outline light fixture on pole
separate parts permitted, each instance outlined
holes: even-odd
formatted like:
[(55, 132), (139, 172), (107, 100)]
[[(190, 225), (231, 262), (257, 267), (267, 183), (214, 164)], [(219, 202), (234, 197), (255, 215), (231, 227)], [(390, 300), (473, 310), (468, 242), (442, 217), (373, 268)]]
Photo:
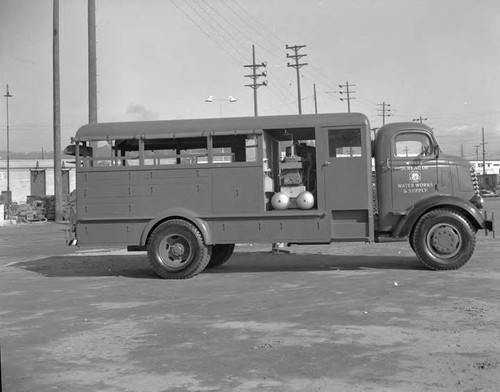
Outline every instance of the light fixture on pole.
[(423, 121), (427, 121), (429, 119), (427, 118), (423, 118), (420, 114), (419, 118), (417, 118), (413, 119), (413, 122), (418, 122), (423, 123)]
[(222, 102), (224, 102), (225, 101), (230, 103), (234, 103), (238, 101), (235, 97), (231, 96), (230, 96), (227, 98), (217, 98), (211, 95), (205, 99), (205, 102), (209, 103), (213, 103), (215, 101), (219, 101), (220, 117), (222, 117)]
[(9, 136), (10, 138), (9, 117), (9, 98), (12, 98), (13, 96), (9, 91), (9, 87), (7, 83), (6, 89), (6, 93), (4, 96), (6, 99), (6, 119), (7, 125), (6, 123), (7, 137), (7, 218), (10, 219), (11, 217), (11, 202), (10, 179), (10, 141)]

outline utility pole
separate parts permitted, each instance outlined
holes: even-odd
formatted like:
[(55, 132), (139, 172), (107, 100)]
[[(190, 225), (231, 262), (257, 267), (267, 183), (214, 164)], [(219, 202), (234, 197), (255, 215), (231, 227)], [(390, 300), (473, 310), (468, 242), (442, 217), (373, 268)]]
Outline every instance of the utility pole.
[[(96, 13), (95, 0), (88, 0), (88, 66), (89, 110), (89, 124), (97, 123), (97, 87), (96, 44)], [(91, 142), (90, 147), (97, 147), (97, 142)]]
[(316, 85), (314, 82), (313, 86), (314, 100), (315, 114), (318, 114), (317, 100)]
[(427, 121), (428, 119), (429, 118), (424, 118), (420, 115), (418, 118), (414, 119), (413, 118), (413, 122), (420, 122), (422, 125), (423, 121)]
[(12, 98), (13, 96), (9, 91), (9, 87), (7, 83), (6, 89), (6, 93), (4, 96), (6, 99), (6, 115), (7, 147), (7, 204), (7, 218), (10, 219), (11, 217), (11, 202), (10, 179), (10, 136), (9, 113), (9, 98)]
[(479, 153), (478, 148), (479, 150), (480, 145), (474, 145), (474, 146), (476, 150), (476, 161), (479, 161)]
[(343, 85), (339, 84), (339, 88), (341, 88), (341, 89), (345, 88), (345, 91), (340, 90), (339, 93), (341, 95), (345, 94), (346, 95), (345, 99), (344, 97), (340, 97), (341, 102), (342, 101), (347, 101), (348, 109), (348, 113), (352, 112), (351, 111), (350, 104), (350, 100), (355, 99), (357, 99), (355, 97), (351, 97), (351, 94), (355, 93), (355, 91), (352, 91), (348, 88), (357, 86), (353, 84), (349, 84), (349, 82), (347, 82)]
[(482, 148), (482, 152), (483, 170), (483, 175), (487, 174), (486, 173), (485, 157), (486, 155), (485, 146), (486, 142), (485, 144), (484, 130), (484, 126), (482, 129), (482, 144), (481, 142)]
[(286, 50), (291, 50), (295, 53), (291, 55), (287, 53), (286, 57), (291, 58), (295, 60), (295, 64), (287, 63), (287, 67), (291, 67), (296, 69), (297, 84), (298, 98), (298, 110), (299, 114), (302, 114), (301, 98), (300, 81), (300, 73), (299, 69), (303, 66), (308, 65), (308, 63), (300, 63), (299, 60), (303, 57), (308, 56), (305, 54), (298, 54), (299, 50), (307, 46), (305, 45), (298, 45), (292, 46), (286, 45)]
[(390, 111), (391, 111), (390, 107), (391, 105), (386, 103), (386, 102), (381, 103), (383, 104), (377, 104), (383, 108), (377, 110), (382, 112), (383, 113), (378, 115), (381, 116), (382, 116), (383, 121), (383, 125), (385, 125), (385, 118), (391, 116)]
[(62, 178), (61, 155), (61, 135), (60, 112), (60, 82), (59, 59), (59, 0), (53, 0), (53, 137), (54, 159), (54, 183), (55, 205), (55, 221), (62, 221)]
[(253, 88), (254, 100), (254, 116), (258, 116), (257, 90), (259, 87), (269, 85), (267, 80), (262, 81), (262, 83), (258, 83), (258, 79), (261, 77), (266, 77), (268, 72), (264, 71), (261, 73), (257, 73), (258, 68), (262, 67), (266, 68), (268, 63), (264, 62), (260, 64), (256, 64), (255, 51), (255, 47), (256, 46), (252, 45), (252, 64), (248, 65), (244, 65), (244, 67), (252, 69), (252, 74), (243, 75), (252, 79), (252, 83), (244, 86)]

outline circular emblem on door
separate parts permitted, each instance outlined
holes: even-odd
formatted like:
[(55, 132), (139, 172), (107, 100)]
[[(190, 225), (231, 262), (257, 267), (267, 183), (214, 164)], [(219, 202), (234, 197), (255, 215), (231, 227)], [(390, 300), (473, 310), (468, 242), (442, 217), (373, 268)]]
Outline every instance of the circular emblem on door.
[(421, 181), (421, 173), (416, 171), (413, 171), (409, 173), (409, 178), (410, 182), (415, 183), (417, 183)]

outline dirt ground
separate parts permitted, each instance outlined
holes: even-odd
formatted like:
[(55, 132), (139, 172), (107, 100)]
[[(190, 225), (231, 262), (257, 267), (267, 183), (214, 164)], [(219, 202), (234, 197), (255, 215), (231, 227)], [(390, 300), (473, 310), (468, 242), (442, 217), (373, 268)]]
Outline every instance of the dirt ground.
[[(500, 386), (500, 240), (479, 233), (475, 254), (466, 266), (457, 271), (433, 273), (421, 265), (407, 243), (373, 244), (333, 244), (329, 246), (292, 247), (289, 255), (270, 254), (270, 245), (237, 246), (236, 253), (226, 265), (185, 281), (159, 280), (150, 267), (144, 253), (128, 253), (122, 250), (69, 248), (65, 246), (65, 226), (57, 223), (0, 225), (0, 337), (3, 392), (82, 391), (288, 391), (498, 391)], [(500, 199), (486, 201), (500, 220)]]

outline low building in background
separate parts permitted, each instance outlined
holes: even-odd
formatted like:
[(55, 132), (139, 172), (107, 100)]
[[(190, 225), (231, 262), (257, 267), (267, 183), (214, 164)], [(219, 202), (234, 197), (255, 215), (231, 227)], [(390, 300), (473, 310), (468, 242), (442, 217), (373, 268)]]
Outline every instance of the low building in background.
[[(484, 164), (485, 168), (485, 172), (484, 174), (500, 174), (500, 160), (485, 160)], [(473, 166), (477, 174), (483, 174), (483, 162), (482, 160), (471, 160), (470, 162)]]
[[(54, 176), (53, 159), (10, 159), (9, 168), (11, 199), (13, 203), (22, 204), (28, 202), (28, 197), (41, 196), (39, 197), (54, 195)], [(75, 189), (75, 176), (74, 159), (62, 159), (62, 172), (63, 194), (68, 194)], [(7, 193), (7, 163), (5, 159), (0, 159), (0, 190), (2, 195), (2, 199), (6, 199)]]

